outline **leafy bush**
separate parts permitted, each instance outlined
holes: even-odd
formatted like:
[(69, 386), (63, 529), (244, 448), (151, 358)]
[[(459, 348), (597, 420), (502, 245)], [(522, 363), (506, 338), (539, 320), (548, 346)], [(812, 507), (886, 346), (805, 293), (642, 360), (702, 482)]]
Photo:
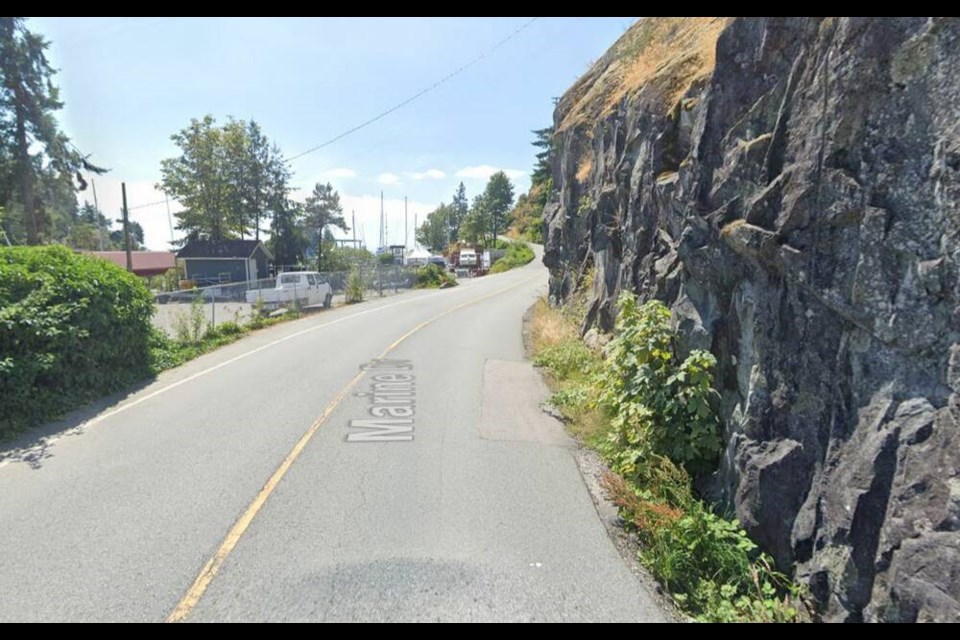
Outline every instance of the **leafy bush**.
[(417, 269), (417, 277), (416, 288), (438, 288), (457, 285), (456, 280), (447, 272), (436, 265), (431, 263)]
[(62, 246), (48, 247), (17, 247), (0, 249), (0, 407), (0, 437), (5, 437), (57, 415), (97, 396), (117, 390), (149, 373), (151, 329), (153, 299), (139, 278), (106, 261), (76, 254)]
[(217, 334), (221, 336), (230, 336), (239, 335), (245, 332), (243, 327), (241, 327), (237, 322), (229, 321), (217, 325), (215, 329)]
[(364, 297), (365, 285), (362, 275), (358, 268), (354, 267), (349, 274), (346, 285), (345, 299), (347, 304), (352, 304), (362, 302)]
[(562, 380), (574, 377), (579, 374), (584, 372), (585, 365), (593, 360), (591, 351), (578, 339), (572, 339), (545, 347), (534, 359), (535, 365), (547, 368), (553, 375)]
[(608, 473), (603, 479), (608, 493), (617, 505), (624, 520), (637, 535), (641, 544), (639, 559), (675, 598), (682, 607), (702, 621), (715, 622), (755, 621), (760, 622), (782, 622), (796, 620), (798, 613), (791, 603), (798, 595), (798, 591), (785, 576), (775, 571), (769, 558), (762, 554), (737, 521), (720, 518), (694, 497), (686, 474), (666, 458), (655, 456), (644, 461), (641, 482), (629, 482), (620, 476)]
[(155, 373), (179, 366), (199, 354), (195, 349), (177, 341), (171, 339), (159, 329), (152, 329), (150, 341), (150, 369)]
[(266, 320), (261, 319), (257, 326), (250, 325), (243, 326), (231, 321), (223, 322), (215, 327), (209, 326), (199, 339), (195, 340), (191, 337), (186, 340), (172, 339), (161, 331), (154, 329), (150, 342), (150, 362), (151, 370), (155, 374), (182, 364), (212, 350), (238, 340), (250, 330), (273, 324), (272, 319)]
[(696, 352), (679, 364), (674, 354), (674, 335), (669, 326), (669, 311), (657, 301), (638, 306), (631, 296), (621, 298), (617, 337), (609, 346), (605, 361), (579, 341), (575, 318), (567, 311), (552, 309), (542, 302), (534, 308), (530, 333), (537, 365), (546, 368), (553, 392), (551, 403), (562, 411), (576, 435), (599, 450), (614, 471), (603, 478), (606, 491), (617, 506), (627, 527), (636, 534), (640, 546), (639, 559), (674, 597), (682, 609), (702, 621), (719, 622), (748, 621), (784, 622), (799, 618), (793, 602), (798, 599), (798, 588), (772, 568), (772, 561), (757, 548), (737, 521), (721, 518), (694, 495), (689, 472), (710, 468), (719, 444), (717, 420), (711, 408), (715, 399), (710, 372), (714, 364), (711, 354)]
[(253, 329), (258, 329), (263, 327), (267, 313), (266, 312), (266, 306), (262, 297), (258, 296), (252, 305), (250, 319), (247, 326)]
[(200, 295), (193, 297), (188, 313), (180, 312), (173, 318), (174, 332), (178, 341), (184, 344), (198, 344), (203, 338), (207, 324), (205, 305)]
[(640, 306), (632, 295), (626, 294), (620, 297), (616, 337), (611, 344), (602, 400), (613, 415), (613, 438), (619, 451), (620, 473), (633, 474), (631, 459), (640, 460), (649, 453), (663, 454), (692, 472), (705, 471), (713, 467), (720, 450), (720, 424), (713, 407), (719, 394), (713, 389), (711, 371), (716, 363), (714, 356), (707, 351), (695, 350), (681, 363), (674, 354), (673, 334), (669, 324), (670, 312), (660, 301), (652, 300)]
[(505, 255), (494, 263), (491, 268), (491, 273), (499, 273), (513, 269), (527, 264), (533, 260), (535, 256), (533, 250), (524, 242), (511, 242), (507, 247)]

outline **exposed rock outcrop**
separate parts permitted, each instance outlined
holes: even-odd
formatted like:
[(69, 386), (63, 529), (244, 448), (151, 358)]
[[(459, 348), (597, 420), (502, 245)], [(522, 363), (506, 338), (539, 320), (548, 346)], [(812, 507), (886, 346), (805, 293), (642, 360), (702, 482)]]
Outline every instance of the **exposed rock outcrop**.
[(554, 118), (559, 140), (553, 176), (558, 192), (544, 211), (552, 298), (561, 302), (587, 273), (593, 297), (583, 329), (611, 330), (621, 289), (669, 302), (686, 349), (709, 348), (716, 356), (727, 447), (719, 470), (702, 484), (704, 491), (733, 509), (753, 537), (811, 588), (827, 620), (960, 621), (960, 150), (960, 21), (949, 18), (830, 18), (650, 19), (637, 23), (560, 101)]

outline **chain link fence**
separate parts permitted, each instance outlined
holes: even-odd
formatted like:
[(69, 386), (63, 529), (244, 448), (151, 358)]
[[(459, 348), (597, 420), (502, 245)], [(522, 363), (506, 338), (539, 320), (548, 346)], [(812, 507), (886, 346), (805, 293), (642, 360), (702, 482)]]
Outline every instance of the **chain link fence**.
[[(318, 297), (315, 291), (299, 290), (295, 286), (278, 299), (266, 292), (276, 289), (277, 277), (237, 283), (225, 283), (183, 290), (160, 292), (155, 293), (154, 326), (173, 338), (185, 333), (196, 334), (200, 328), (214, 327), (226, 322), (245, 324), (258, 314), (262, 316), (280, 314), (292, 311), (301, 312), (324, 308), (326, 300)], [(330, 285), (332, 293), (331, 306), (344, 305), (351, 282), (351, 273), (355, 272), (352, 298), (360, 292), (363, 300), (391, 295), (413, 288), (417, 280), (416, 268), (373, 263), (357, 265), (352, 271), (323, 272), (319, 274), (320, 280)]]

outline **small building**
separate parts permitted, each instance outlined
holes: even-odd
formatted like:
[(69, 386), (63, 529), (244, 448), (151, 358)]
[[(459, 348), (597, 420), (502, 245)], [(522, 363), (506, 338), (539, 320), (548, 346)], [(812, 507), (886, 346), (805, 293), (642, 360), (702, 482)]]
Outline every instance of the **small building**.
[[(165, 251), (131, 251), (132, 270), (134, 274), (143, 277), (149, 277), (161, 275), (176, 267), (176, 257), (173, 252)], [(89, 254), (110, 261), (126, 270), (127, 264), (125, 251), (93, 251)]]
[(217, 242), (204, 240), (192, 240), (177, 252), (176, 258), (183, 263), (185, 278), (199, 286), (255, 280), (269, 277), (269, 264), (274, 257), (260, 240), (230, 240)]
[(393, 264), (398, 265), (402, 265), (404, 262), (404, 256), (406, 249), (405, 245), (391, 245), (388, 247), (388, 251), (393, 254), (394, 257)]

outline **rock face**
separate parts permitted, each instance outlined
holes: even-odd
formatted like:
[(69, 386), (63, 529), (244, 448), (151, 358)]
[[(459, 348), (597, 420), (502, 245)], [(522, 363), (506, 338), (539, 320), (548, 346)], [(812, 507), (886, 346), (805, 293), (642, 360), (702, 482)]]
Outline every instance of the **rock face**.
[(836, 18), (648, 19), (633, 27), (557, 104), (554, 180), (558, 190), (544, 211), (552, 300), (562, 302), (583, 279), (593, 298), (582, 330), (613, 328), (618, 292), (627, 289), (671, 304), (684, 349), (709, 348), (715, 355), (727, 446), (719, 470), (701, 483), (704, 491), (735, 511), (751, 535), (811, 590), (827, 621), (960, 621), (960, 136), (960, 21), (949, 18), (854, 19)]

